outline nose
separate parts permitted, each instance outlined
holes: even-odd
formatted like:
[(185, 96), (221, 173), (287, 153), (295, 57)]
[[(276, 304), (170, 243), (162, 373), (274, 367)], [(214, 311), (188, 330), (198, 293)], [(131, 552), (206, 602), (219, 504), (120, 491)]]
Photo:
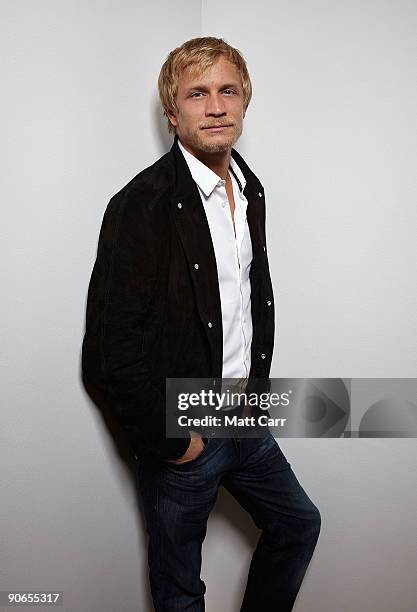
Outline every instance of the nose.
[(215, 116), (217, 117), (226, 114), (225, 106), (225, 102), (221, 95), (214, 93), (207, 97), (206, 107), (205, 112), (206, 116)]

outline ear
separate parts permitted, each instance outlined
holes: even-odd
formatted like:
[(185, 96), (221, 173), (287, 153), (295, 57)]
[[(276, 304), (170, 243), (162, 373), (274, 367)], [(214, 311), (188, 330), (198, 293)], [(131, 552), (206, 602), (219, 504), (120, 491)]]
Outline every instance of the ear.
[(175, 115), (167, 109), (164, 110), (166, 116), (167, 116), (171, 123), (174, 127), (177, 127), (178, 123), (178, 122)]

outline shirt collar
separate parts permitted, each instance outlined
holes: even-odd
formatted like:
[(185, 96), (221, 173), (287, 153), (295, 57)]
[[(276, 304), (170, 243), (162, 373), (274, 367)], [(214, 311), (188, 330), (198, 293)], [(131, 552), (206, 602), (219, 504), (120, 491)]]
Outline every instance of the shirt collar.
[[(179, 139), (178, 140), (178, 145), (189, 167), (192, 177), (207, 198), (211, 195), (216, 186), (224, 186), (226, 181), (222, 179), (206, 165), (199, 160), (192, 154), (184, 148)], [(236, 161), (231, 156), (230, 161), (230, 166), (238, 178), (242, 186), (242, 192), (245, 187), (246, 180)]]

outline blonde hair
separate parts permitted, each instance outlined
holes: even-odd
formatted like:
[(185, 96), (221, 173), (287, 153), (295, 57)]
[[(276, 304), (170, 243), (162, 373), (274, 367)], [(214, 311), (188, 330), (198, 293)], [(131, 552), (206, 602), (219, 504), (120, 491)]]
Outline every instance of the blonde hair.
[(161, 69), (158, 79), (158, 87), (160, 100), (168, 121), (168, 132), (176, 134), (176, 129), (168, 119), (167, 110), (175, 115), (178, 109), (175, 102), (178, 90), (178, 81), (183, 71), (189, 67), (194, 78), (200, 75), (214, 64), (222, 54), (239, 70), (242, 84), (244, 113), (246, 111), (252, 96), (252, 86), (245, 60), (240, 51), (226, 43), (222, 38), (208, 37), (190, 39), (170, 52)]

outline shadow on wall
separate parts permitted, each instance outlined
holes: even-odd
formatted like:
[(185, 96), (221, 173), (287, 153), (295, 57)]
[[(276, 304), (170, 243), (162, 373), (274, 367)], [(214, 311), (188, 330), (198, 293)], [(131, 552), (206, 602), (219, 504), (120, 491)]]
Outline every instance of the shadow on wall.
[(155, 127), (155, 133), (157, 137), (159, 148), (161, 152), (161, 155), (167, 152), (171, 149), (173, 143), (174, 135), (168, 132), (167, 119), (163, 113), (159, 98), (158, 96), (155, 96), (152, 105), (153, 122)]
[[(102, 395), (86, 382), (82, 374), (80, 362), (80, 376), (84, 389), (102, 420), (103, 426), (113, 443), (114, 454), (114, 458), (119, 460), (123, 467), (124, 477), (127, 480), (131, 480), (132, 488), (135, 495), (135, 499), (140, 525), (138, 523), (138, 533), (142, 538), (138, 537), (138, 546), (140, 539), (147, 542), (147, 537), (145, 531), (145, 526), (144, 513), (142, 501), (138, 487), (137, 470), (138, 464), (129, 451), (129, 446), (125, 434), (116, 421), (108, 404), (105, 400)], [(140, 578), (146, 603), (146, 610), (143, 612), (153, 612), (153, 608), (148, 575), (148, 569), (146, 563), (143, 563), (142, 568), (138, 568), (138, 578)], [(146, 553), (142, 557), (146, 559)]]

